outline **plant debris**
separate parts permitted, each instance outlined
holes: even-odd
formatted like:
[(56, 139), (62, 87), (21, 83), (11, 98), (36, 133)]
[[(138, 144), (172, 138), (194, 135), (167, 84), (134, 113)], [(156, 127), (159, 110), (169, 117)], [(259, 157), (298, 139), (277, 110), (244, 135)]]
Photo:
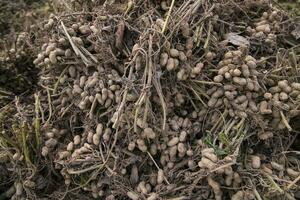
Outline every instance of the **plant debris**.
[(0, 117), (0, 145), (7, 160), (4, 164), (8, 170), (14, 169), (13, 192), (4, 191), (12, 199), (51, 197), (55, 199), (130, 199), (134, 200), (183, 199), (274, 199), (296, 199), (300, 186), (300, 166), (299, 141), (298, 119), (300, 115), (299, 46), (292, 37), (297, 37), (295, 20), (283, 10), (266, 0), (228, 1), (191, 0), (181, 1), (66, 1), (62, 4), (56, 3), (56, 13), (51, 14), (48, 19), (39, 24), (34, 45), (36, 56), (32, 62), (39, 71), (36, 92), (26, 100), (15, 99), (0, 110), (11, 118)]

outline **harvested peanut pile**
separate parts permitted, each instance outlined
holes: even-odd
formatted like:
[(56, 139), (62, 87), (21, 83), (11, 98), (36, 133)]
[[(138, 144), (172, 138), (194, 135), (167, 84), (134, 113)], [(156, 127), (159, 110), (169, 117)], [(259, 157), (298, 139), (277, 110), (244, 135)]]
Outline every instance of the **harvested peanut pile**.
[[(15, 113), (12, 120), (20, 119), (27, 121), (6, 132), (3, 140), (6, 146), (7, 169), (15, 168), (15, 180), (11, 182), (11, 191), (6, 192), (4, 196), (14, 199), (52, 198), (57, 199), (129, 199), (133, 200), (186, 199), (246, 200), (263, 199), (300, 199), (300, 165), (299, 132), (300, 102), (299, 41), (293, 36), (297, 27), (295, 20), (277, 6), (266, 0), (228, 1), (195, 0), (179, 1), (115, 1), (66, 1), (62, 4), (54, 3), (56, 12), (50, 15), (49, 19), (39, 24), (37, 43), (38, 52), (33, 63), (39, 71), (37, 92), (28, 100), (33, 104), (15, 99), (16, 110), (4, 109), (9, 113)], [(10, 137), (16, 139), (16, 144)]]

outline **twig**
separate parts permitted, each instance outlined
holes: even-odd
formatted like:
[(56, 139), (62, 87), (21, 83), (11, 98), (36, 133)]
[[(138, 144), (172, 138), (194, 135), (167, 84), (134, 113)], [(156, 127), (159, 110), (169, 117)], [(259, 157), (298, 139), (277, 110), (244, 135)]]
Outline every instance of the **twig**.
[(218, 171), (218, 170), (226, 168), (235, 164), (235, 162), (232, 162), (228, 163), (219, 167), (216, 168), (210, 171), (210, 173), (212, 173)]
[(161, 104), (163, 111), (163, 125), (162, 130), (165, 131), (166, 127), (167, 114), (166, 109), (167, 108), (163, 95), (160, 82), (158, 78), (154, 78), (153, 82), (158, 95), (161, 102)]
[[(127, 83), (124, 90), (124, 92), (123, 97), (121, 102), (118, 108), (117, 109), (116, 113), (117, 113), (116, 119), (112, 127), (114, 128), (118, 128), (117, 127), (121, 113), (126, 103), (126, 99), (128, 92), (129, 87)], [(133, 63), (130, 67), (128, 78), (130, 81), (133, 73)]]
[(52, 108), (51, 101), (51, 97), (50, 93), (49, 88), (46, 88), (48, 99), (49, 113), (49, 115), (47, 121), (44, 123), (47, 124), (49, 123), (52, 116)]
[(65, 67), (65, 68), (62, 72), (58, 78), (57, 82), (55, 83), (53, 91), (53, 95), (56, 94), (57, 90), (59, 84), (61, 79), (65, 73), (67, 69), (67, 67)]
[(132, 0), (128, 0), (127, 7), (127, 8), (124, 14), (127, 15), (131, 10), (134, 4), (134, 1)]
[(300, 174), (296, 179), (289, 184), (286, 189), (288, 190), (292, 188), (291, 187), (295, 185), (299, 180), (300, 182)]
[[(162, 170), (161, 169), (156, 162), (150, 153), (147, 151), (147, 155), (148, 154), (150, 158), (153, 162), (158, 170)], [(165, 179), (166, 183), (170, 185), (170, 183), (164, 175), (164, 181)]]
[(29, 164), (31, 164), (29, 153), (29, 151), (26, 139), (27, 137), (27, 135), (24, 129), (25, 129), (25, 122), (23, 122), (20, 128), (22, 140), (22, 146), (23, 152), (27, 166)]
[(115, 134), (114, 135), (114, 139), (113, 143), (110, 148), (108, 152), (107, 153), (107, 157), (104, 163), (102, 164), (108, 169), (106, 165), (109, 159), (110, 155), (111, 155), (114, 148), (117, 142), (119, 131), (119, 130), (117, 127)]
[(209, 24), (207, 36), (205, 43), (203, 48), (206, 50), (209, 44), (210, 39), (211, 35), (212, 28), (212, 24), (211, 20), (209, 20)]
[(37, 146), (39, 147), (41, 143), (40, 128), (40, 120), (39, 109), (40, 103), (39, 96), (38, 94), (34, 94), (35, 100), (35, 117), (34, 122), (35, 134)]
[(196, 14), (201, 5), (202, 1), (203, 0), (198, 0), (194, 3), (193, 7), (192, 14)]
[(257, 188), (253, 188), (253, 190), (254, 194), (257, 199), (258, 200), (263, 200), (260, 195), (256, 189)]
[(239, 128), (244, 124), (245, 120), (245, 118), (242, 118), (239, 123), (235, 126), (232, 128), (235, 130), (241, 129)]
[(264, 172), (262, 174), (267, 177), (267, 178), (270, 182), (273, 187), (280, 193), (283, 194), (284, 192), (277, 184), (273, 179), (271, 176)]
[[(215, 130), (219, 130), (218, 129), (221, 124), (220, 124), (222, 121), (223, 119), (224, 124), (225, 125), (225, 119), (228, 113), (228, 112), (227, 108), (223, 113), (220, 113), (221, 115), (217, 122), (214, 124), (210, 131), (211, 133)], [(228, 132), (227, 130), (226, 132), (226, 125), (225, 127), (224, 125), (225, 130), (225, 131), (224, 131), (226, 135)]]
[[(209, 107), (207, 105), (202, 99), (199, 95), (193, 88), (194, 87), (186, 87), (191, 90), (192, 90), (195, 95), (200, 102), (202, 103), (205, 108)], [(200, 93), (207, 98), (209, 97), (204, 93)]]
[(15, 95), (11, 92), (3, 90), (0, 89), (0, 94), (3, 93), (3, 94), (8, 96), (12, 96)]
[(222, 86), (222, 84), (220, 83), (206, 81), (200, 80), (190, 80), (193, 82), (201, 83), (202, 84), (213, 85)]
[(180, 196), (182, 197), (169, 198), (165, 200), (182, 200), (191, 199), (189, 197), (185, 196)]
[[(90, 177), (86, 182), (79, 186), (70, 190), (67, 190), (62, 198), (58, 199), (61, 200), (65, 199), (65, 196), (69, 193), (77, 190), (85, 186), (90, 182), (96, 178), (94, 176), (90, 176)], [(103, 170), (103, 165), (102, 167), (97, 169), (94, 173), (94, 174), (96, 173), (97, 175), (102, 168)]]
[(73, 102), (67, 107), (66, 107), (60, 116), (60, 120), (67, 112), (74, 104), (74, 102)]
[(88, 51), (85, 47), (81, 46), (79, 48), (83, 51), (88, 55), (89, 55), (92, 60), (96, 63), (98, 63), (98, 62), (97, 58)]
[(197, 35), (197, 41), (196, 46), (199, 47), (201, 42), (203, 32), (203, 28), (204, 26), (203, 25), (205, 24), (201, 24), (201, 26), (198, 34)]
[(161, 33), (164, 34), (165, 31), (170, 17), (171, 13), (175, 3), (175, 0), (172, 0), (171, 5), (169, 9), (168, 13), (163, 26)]
[(76, 55), (81, 57), (83, 61), (86, 66), (90, 66), (91, 64), (91, 63), (86, 57), (79, 49), (75, 44), (72, 39), (67, 30), (62, 20), (61, 23), (61, 24), (66, 36), (67, 36), (68, 39)]
[[(152, 84), (153, 70), (153, 65), (151, 57), (152, 53), (152, 48), (153, 36), (151, 35), (149, 35), (148, 48), (148, 54), (146, 54), (146, 66), (145, 68), (143, 77), (147, 77), (143, 79), (143, 86), (142, 93), (136, 103), (136, 107), (134, 121), (134, 132), (137, 132), (137, 121), (139, 112), (142, 105), (146, 100), (146, 98), (150, 98), (147, 96), (148, 92), (147, 89), (151, 88)], [(145, 114), (144, 116), (144, 121), (145, 119)], [(143, 126), (145, 125), (143, 124), (142, 124)]]
[(92, 120), (94, 115), (93, 114), (96, 107), (97, 103), (98, 102), (96, 98), (95, 97), (91, 106), (89, 114), (89, 118)]
[(300, 151), (283, 151), (279, 153), (282, 154), (294, 153), (298, 155), (300, 155)]
[(198, 25), (206, 19), (212, 16), (209, 14), (212, 12), (215, 7), (215, 5), (214, 3), (210, 9), (209, 7), (209, 10), (204, 13), (202, 17), (203, 18), (200, 18), (196, 23), (192, 24), (194, 25), (190, 28), (193, 29), (198, 26), (200, 26)]
[(280, 112), (280, 116), (281, 114), (282, 121), (288, 130), (291, 131), (293, 130), (291, 126), (289, 124), (285, 116), (281, 110)]
[[(67, 169), (68, 174), (81, 174), (95, 169), (99, 168), (99, 165), (95, 165), (81, 170), (76, 170), (78, 171), (71, 169)], [(101, 166), (100, 164), (100, 168), (101, 168), (105, 165), (103, 163)]]

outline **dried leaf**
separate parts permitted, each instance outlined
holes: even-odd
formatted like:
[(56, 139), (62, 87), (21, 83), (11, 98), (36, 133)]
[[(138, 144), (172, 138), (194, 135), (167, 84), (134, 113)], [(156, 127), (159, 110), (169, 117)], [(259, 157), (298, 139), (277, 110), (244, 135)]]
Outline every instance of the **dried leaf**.
[(250, 44), (249, 40), (246, 38), (237, 34), (238, 33), (228, 33), (226, 36), (226, 40), (230, 43), (234, 45), (241, 46), (249, 46)]
[(124, 21), (120, 21), (118, 25), (117, 26), (117, 30), (115, 34), (115, 45), (120, 51), (122, 48), (122, 44), (124, 36), (125, 26), (125, 25)]

